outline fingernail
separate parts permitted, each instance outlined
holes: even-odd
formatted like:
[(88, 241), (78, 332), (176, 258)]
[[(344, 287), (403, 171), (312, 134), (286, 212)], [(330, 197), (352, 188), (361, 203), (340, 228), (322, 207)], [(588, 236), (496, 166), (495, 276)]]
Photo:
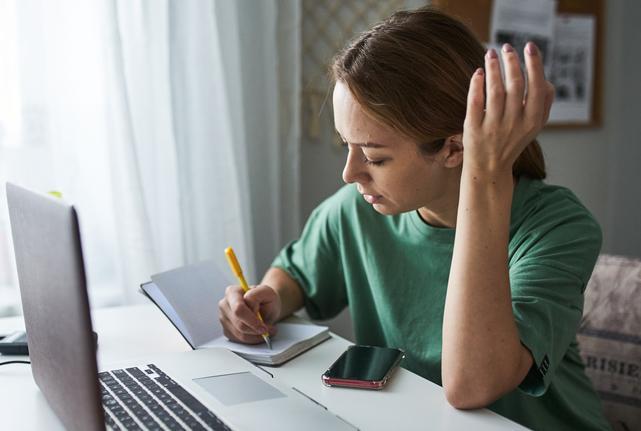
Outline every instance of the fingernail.
[(486, 55), (488, 59), (495, 59), (497, 58), (497, 54), (495, 50), (495, 49), (491, 48), (493, 49), (488, 50)]
[(535, 55), (538, 53), (538, 49), (536, 45), (532, 42), (528, 42), (525, 49), (528, 55)]
[(510, 53), (514, 51), (513, 47), (510, 44), (506, 43), (502, 46), (503, 51), (507, 53)]
[(482, 76), (484, 73), (484, 72), (483, 68), (478, 68), (475, 72), (476, 75)]

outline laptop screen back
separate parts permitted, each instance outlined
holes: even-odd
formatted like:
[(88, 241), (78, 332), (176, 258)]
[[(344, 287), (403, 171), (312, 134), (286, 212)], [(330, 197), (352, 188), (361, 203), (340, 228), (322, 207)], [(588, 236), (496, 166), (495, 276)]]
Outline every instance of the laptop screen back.
[(34, 379), (53, 410), (68, 430), (101, 430), (105, 428), (97, 376), (97, 367), (86, 286), (86, 282), (77, 214), (73, 207), (56, 198), (35, 193), (7, 182), (6, 190), (22, 304)]

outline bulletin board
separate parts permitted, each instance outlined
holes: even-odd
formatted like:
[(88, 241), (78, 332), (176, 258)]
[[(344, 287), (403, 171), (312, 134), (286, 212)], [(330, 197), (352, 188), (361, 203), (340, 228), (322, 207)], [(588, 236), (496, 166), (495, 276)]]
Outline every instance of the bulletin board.
[[(594, 17), (595, 25), (594, 53), (592, 59), (592, 97), (589, 118), (585, 121), (557, 122), (553, 124), (548, 124), (545, 128), (581, 128), (600, 127), (602, 123), (602, 70), (604, 22), (603, 0), (557, 0), (557, 14), (567, 14), (584, 15)], [(432, 0), (431, 5), (459, 19), (468, 26), (482, 42), (488, 43), (490, 34), (490, 28), (493, 0)]]

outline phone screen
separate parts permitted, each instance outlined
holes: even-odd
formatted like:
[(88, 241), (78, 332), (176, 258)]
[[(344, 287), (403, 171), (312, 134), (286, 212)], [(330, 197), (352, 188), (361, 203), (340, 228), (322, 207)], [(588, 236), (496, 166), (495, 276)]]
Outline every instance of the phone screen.
[(380, 382), (385, 380), (389, 376), (390, 372), (400, 361), (403, 357), (403, 352), (399, 349), (369, 346), (350, 346), (326, 372), (323, 377), (326, 383), (331, 383), (336, 380)]

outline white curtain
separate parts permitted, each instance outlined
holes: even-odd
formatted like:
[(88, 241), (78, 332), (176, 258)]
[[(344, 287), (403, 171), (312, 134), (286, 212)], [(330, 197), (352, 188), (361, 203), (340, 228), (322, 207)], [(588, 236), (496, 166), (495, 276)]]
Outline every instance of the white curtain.
[[(57, 189), (79, 209), (90, 291), (94, 305), (137, 301), (137, 286), (155, 272), (210, 258), (224, 265), (222, 250), (233, 245), (252, 281), (265, 269), (279, 248), (298, 231), (297, 161), (298, 157), (297, 84), (298, 56), (293, 52), (282, 53), (298, 32), (298, 2), (207, 1), (131, 0), (82, 1), (0, 0), (1, 12), (13, 12), (17, 23), (14, 39), (0, 38), (0, 51), (12, 53), (8, 46), (16, 47), (14, 61), (4, 74), (20, 82), (18, 91), (0, 106), (0, 137), (0, 177), (42, 191)], [(0, 289), (15, 294), (15, 281), (5, 209), (0, 217)], [(12, 19), (2, 14), (0, 25)]]
[[(111, 2), (109, 11), (108, 58), (112, 60), (109, 69), (109, 95), (113, 104), (111, 121), (115, 201), (119, 213), (117, 229), (126, 285), (134, 286), (154, 272), (168, 269), (187, 263), (210, 259), (224, 264), (223, 248), (233, 245), (242, 260), (253, 263), (248, 184), (244, 176), (246, 172), (244, 142), (232, 133), (233, 109), (226, 87), (227, 78), (224, 73), (213, 3), (198, 1), (181, 2), (124, 0)], [(126, 289), (130, 297), (135, 297), (135, 289)]]
[(0, 212), (0, 313), (18, 313), (19, 299), (5, 196), (4, 181), (11, 181), (42, 192), (53, 190), (61, 191), (65, 199), (77, 205), (83, 231), (83, 244), (92, 296), (102, 305), (119, 301), (114, 288), (121, 277), (115, 243), (115, 214), (112, 210), (109, 155), (109, 143), (106, 137), (107, 128), (104, 119), (106, 114), (105, 65), (102, 47), (102, 17), (95, 3), (79, 1), (13, 0), (0, 0), (0, 57), (3, 63), (0, 69), (0, 82), (3, 88), (0, 98)]
[(300, 233), (300, 129), (300, 99), (301, 51), (300, 46), (301, 4), (300, 0), (216, 0), (214, 4), (225, 73), (225, 86), (231, 96), (232, 124), (235, 142), (243, 144), (247, 168), (241, 179), (249, 182), (250, 213), (255, 257), (255, 277), (261, 277), (281, 247)]

